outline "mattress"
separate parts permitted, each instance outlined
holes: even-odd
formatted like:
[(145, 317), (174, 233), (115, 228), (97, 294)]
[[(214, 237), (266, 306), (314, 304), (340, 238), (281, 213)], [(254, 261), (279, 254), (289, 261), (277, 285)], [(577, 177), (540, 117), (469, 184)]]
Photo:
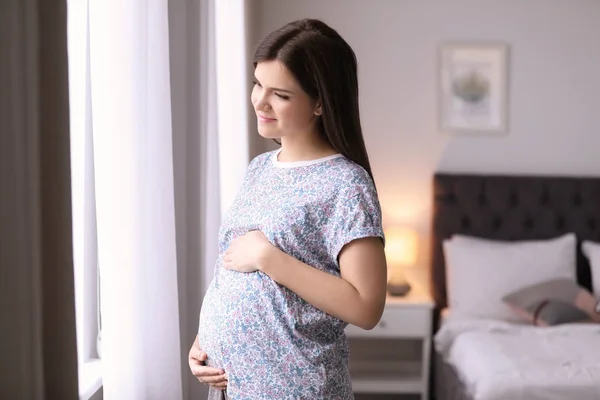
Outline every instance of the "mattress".
[(474, 400), (517, 400), (600, 399), (600, 324), (567, 324), (551, 327), (539, 327), (492, 320), (477, 320), (459, 317), (446, 311), (440, 327), (434, 338), (434, 344), (437, 352), (445, 362), (452, 366), (464, 387), (467, 395)]

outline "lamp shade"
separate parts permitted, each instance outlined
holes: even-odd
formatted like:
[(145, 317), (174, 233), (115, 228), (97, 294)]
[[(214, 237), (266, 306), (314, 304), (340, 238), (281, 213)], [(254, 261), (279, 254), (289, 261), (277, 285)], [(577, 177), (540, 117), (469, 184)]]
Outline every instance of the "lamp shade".
[(418, 243), (418, 236), (415, 230), (403, 227), (392, 227), (385, 230), (386, 243), (385, 248), (386, 259), (391, 266), (411, 266), (415, 265), (417, 259)]

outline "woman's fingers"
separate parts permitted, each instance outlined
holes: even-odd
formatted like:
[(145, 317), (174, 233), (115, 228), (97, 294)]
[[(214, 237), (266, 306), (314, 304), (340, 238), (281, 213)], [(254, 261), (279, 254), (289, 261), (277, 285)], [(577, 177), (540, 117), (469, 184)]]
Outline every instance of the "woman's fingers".
[(201, 350), (198, 349), (198, 350), (195, 355), (194, 358), (199, 361), (202, 362), (206, 361), (207, 357), (207, 354)]
[(214, 376), (205, 376), (201, 377), (202, 382), (207, 383), (213, 385), (224, 383), (227, 384), (227, 380), (224, 373), (220, 375)]
[(197, 378), (201, 382), (222, 390), (227, 388), (228, 381), (227, 378), (227, 374), (221, 370), (209, 367), (199, 366), (193, 369), (193, 373)]
[(206, 353), (197, 347), (192, 347), (189, 354), (189, 358), (195, 360), (199, 360), (197, 361), (204, 362), (207, 358), (207, 357)]
[(227, 388), (227, 381), (226, 381), (219, 383), (215, 384), (211, 384), (210, 386), (215, 388), (219, 390), (226, 390)]
[(204, 377), (217, 376), (224, 375), (224, 371), (220, 369), (211, 367), (209, 367), (199, 364), (195, 364), (197, 365), (192, 365), (192, 371), (193, 375), (200, 378), (200, 377)]
[(207, 355), (202, 349), (201, 351), (197, 338), (189, 351), (189, 363), (192, 374), (201, 382), (209, 385), (217, 389), (223, 390), (226, 389), (228, 384), (227, 375), (223, 369), (210, 367), (205, 365), (205, 361), (207, 360)]
[(190, 349), (188, 356), (188, 361), (191, 372), (200, 382), (211, 386), (219, 390), (225, 390), (228, 384), (227, 375), (223, 369), (210, 367), (205, 365), (205, 361), (207, 360), (207, 355), (202, 349), (201, 351), (197, 337)]

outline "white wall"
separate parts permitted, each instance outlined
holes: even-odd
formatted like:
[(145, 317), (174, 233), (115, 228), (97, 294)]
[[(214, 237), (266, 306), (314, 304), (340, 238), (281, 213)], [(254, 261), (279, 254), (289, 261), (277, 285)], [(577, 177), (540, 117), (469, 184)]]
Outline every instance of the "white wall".
[[(272, 30), (292, 20), (307, 17), (322, 19), (336, 29), (353, 47), (358, 57), (362, 123), (366, 141), (382, 203), (385, 224), (405, 223), (415, 227), (425, 239), (430, 231), (431, 178), (434, 171), (534, 174), (600, 175), (600, 136), (598, 118), (600, 114), (600, 48), (600, 0), (515, 0), (495, 1), (461, 0), (448, 1), (386, 0), (305, 0), (301, 1), (253, 0), (257, 40)], [(437, 125), (437, 48), (443, 41), (501, 41), (510, 45), (509, 134), (500, 137), (450, 136), (439, 131)], [(428, 262), (429, 243), (425, 240), (421, 248), (420, 265)]]

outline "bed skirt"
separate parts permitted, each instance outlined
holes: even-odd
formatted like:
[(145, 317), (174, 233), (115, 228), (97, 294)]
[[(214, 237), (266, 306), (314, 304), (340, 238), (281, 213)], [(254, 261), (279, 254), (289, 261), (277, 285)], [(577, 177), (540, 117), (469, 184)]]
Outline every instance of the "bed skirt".
[(435, 400), (475, 400), (472, 396), (467, 393), (465, 386), (459, 377), (454, 367), (448, 363), (444, 361), (443, 356), (436, 351), (434, 355), (433, 390)]

